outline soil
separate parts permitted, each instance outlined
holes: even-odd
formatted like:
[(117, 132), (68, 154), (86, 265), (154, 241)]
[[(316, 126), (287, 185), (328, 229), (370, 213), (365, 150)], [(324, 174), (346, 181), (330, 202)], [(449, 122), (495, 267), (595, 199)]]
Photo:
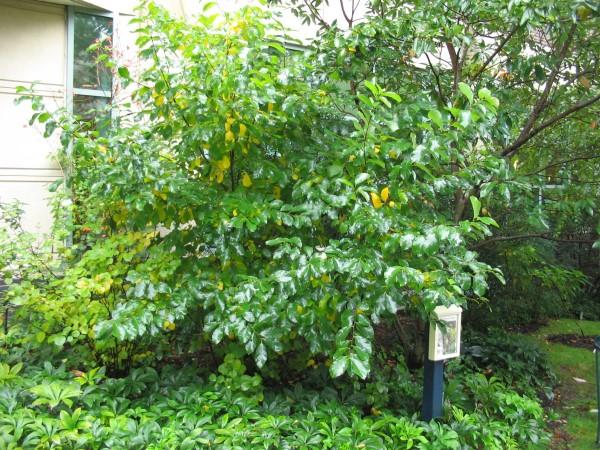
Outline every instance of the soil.
[(574, 347), (583, 348), (591, 350), (595, 349), (594, 348), (594, 336), (583, 336), (580, 334), (560, 334), (558, 335), (551, 335), (546, 338), (549, 342), (558, 343), (569, 346)]

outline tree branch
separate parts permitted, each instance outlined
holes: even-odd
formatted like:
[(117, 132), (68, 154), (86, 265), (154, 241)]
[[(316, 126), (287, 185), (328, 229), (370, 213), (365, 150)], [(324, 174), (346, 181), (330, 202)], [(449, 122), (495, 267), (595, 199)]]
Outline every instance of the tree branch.
[(318, 11), (314, 6), (309, 3), (309, 0), (303, 0), (303, 2), (313, 16), (324, 28), (329, 29), (330, 25), (322, 18)]
[(534, 238), (548, 240), (556, 242), (567, 243), (580, 243), (591, 244), (595, 243), (597, 239), (567, 239), (554, 237), (547, 233), (530, 233), (526, 234), (517, 235), (509, 236), (500, 236), (481, 241), (470, 247), (473, 249), (476, 249), (481, 247), (495, 242)]
[(529, 173), (524, 175), (525, 176), (532, 176), (540, 173), (550, 168), (570, 163), (571, 162), (579, 161), (584, 160), (589, 160), (596, 159), (600, 158), (600, 155), (592, 155), (590, 156), (584, 156), (576, 157), (571, 159), (565, 160), (550, 164), (534, 172)]
[(530, 131), (528, 135), (515, 147), (514, 144), (502, 152), (503, 156), (511, 156), (523, 145), (535, 136), (545, 129), (553, 125), (557, 122), (578, 111), (587, 107), (600, 100), (600, 94), (596, 96), (584, 101), (579, 102), (561, 113), (545, 121), (537, 127)]
[(353, 18), (349, 17), (346, 11), (344, 4), (344, 0), (339, 0), (343, 16), (348, 24), (349, 28), (352, 28), (352, 24)]
[(530, 133), (533, 128), (536, 121), (541, 113), (547, 105), (547, 99), (556, 80), (563, 62), (566, 56), (575, 32), (577, 24), (573, 24), (570, 29), (566, 38), (559, 52), (556, 64), (549, 76), (546, 82), (543, 92), (538, 98), (528, 119), (516, 140), (502, 151), (502, 156), (512, 156), (526, 142), (533, 137)]
[(476, 73), (472, 78), (473, 79), (477, 78), (486, 70), (489, 65), (498, 54), (505, 46), (520, 27), (516, 24), (511, 30), (504, 38), (500, 43), (493, 53), (488, 57), (480, 69)]
[(453, 93), (456, 93), (460, 76), (460, 68), (459, 59), (454, 46), (451, 42), (447, 42), (446, 45), (450, 58), (451, 62), (454, 79), (453, 80)]
[(437, 72), (433, 66), (429, 56), (427, 52), (425, 52), (425, 55), (429, 66), (434, 75), (436, 81), (439, 97), (440, 95), (440, 99), (443, 103), (445, 101), (440, 81), (439, 73)]

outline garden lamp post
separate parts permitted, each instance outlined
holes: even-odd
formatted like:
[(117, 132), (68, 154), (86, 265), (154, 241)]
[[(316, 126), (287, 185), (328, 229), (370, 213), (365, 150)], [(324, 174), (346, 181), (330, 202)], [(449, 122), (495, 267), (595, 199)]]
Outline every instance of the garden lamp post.
[(597, 400), (597, 427), (596, 442), (596, 446), (600, 446), (600, 378), (599, 380), (600, 372), (600, 363), (599, 359), (600, 343), (600, 336), (596, 336), (594, 340), (594, 349), (596, 368), (596, 378)]
[(453, 305), (449, 307), (441, 306), (436, 307), (434, 311), (435, 320), (431, 321), (426, 337), (428, 353), (425, 359), (422, 413), (422, 419), (426, 421), (442, 416), (444, 377), (444, 363), (446, 359), (454, 358), (460, 355), (461, 322), (462, 308)]

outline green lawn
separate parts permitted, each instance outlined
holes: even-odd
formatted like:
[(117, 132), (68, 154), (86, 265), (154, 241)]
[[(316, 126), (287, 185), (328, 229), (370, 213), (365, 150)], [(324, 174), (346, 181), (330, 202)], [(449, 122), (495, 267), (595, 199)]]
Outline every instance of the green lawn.
[[(550, 361), (560, 380), (559, 390), (561, 395), (558, 411), (567, 421), (566, 429), (572, 440), (568, 447), (579, 450), (596, 449), (595, 443), (597, 420), (596, 414), (589, 411), (596, 408), (596, 397), (594, 355), (591, 350), (576, 348), (555, 343), (551, 343), (546, 340), (547, 336), (557, 334), (581, 334), (580, 328), (586, 336), (600, 335), (600, 322), (570, 320), (570, 319), (555, 320), (531, 335), (537, 341), (548, 354)], [(577, 383), (572, 377), (585, 379), (588, 383)]]

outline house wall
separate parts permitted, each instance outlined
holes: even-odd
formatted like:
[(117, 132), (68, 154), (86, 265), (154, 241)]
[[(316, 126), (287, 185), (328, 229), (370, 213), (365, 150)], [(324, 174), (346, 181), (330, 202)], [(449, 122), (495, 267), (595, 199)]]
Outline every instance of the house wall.
[(47, 204), (49, 183), (62, 176), (62, 172), (57, 162), (50, 156), (57, 142), (43, 138), (43, 130), (40, 126), (28, 127), (31, 110), (29, 104), (14, 105), (18, 85), (28, 86), (35, 82), (35, 93), (41, 96), (49, 109), (62, 106), (64, 102), (64, 85), (66, 65), (66, 30), (64, 6), (45, 4), (23, 0), (0, 0), (0, 137), (0, 201), (18, 199), (25, 203), (25, 223), (28, 229), (34, 231), (46, 231), (50, 223), (50, 214)]

